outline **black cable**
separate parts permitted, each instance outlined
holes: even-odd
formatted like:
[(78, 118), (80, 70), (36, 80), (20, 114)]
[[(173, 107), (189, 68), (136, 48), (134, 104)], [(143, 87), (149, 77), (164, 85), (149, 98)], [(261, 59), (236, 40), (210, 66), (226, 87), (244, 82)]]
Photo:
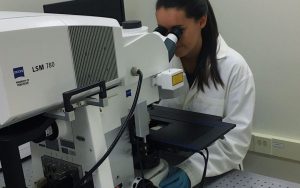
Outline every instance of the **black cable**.
[(206, 148), (205, 147), (206, 155), (206, 156), (204, 155), (202, 151), (197, 152), (204, 158), (204, 163), (205, 161), (204, 166), (204, 168), (201, 181), (199, 185), (201, 187), (199, 188), (203, 188), (204, 186), (204, 180), (206, 176), (207, 167), (209, 155), (208, 149)]
[(92, 173), (97, 170), (97, 169), (105, 160), (110, 154), (118, 142), (120, 138), (124, 132), (127, 126), (129, 120), (133, 115), (135, 109), (139, 96), (143, 78), (143, 74), (142, 71), (138, 70), (137, 71), (138, 76), (139, 74), (139, 78), (135, 96), (134, 100), (128, 115), (127, 116), (125, 120), (121, 126), (120, 130), (117, 135), (116, 137), (106, 152), (102, 157), (81, 179), (81, 180), (74, 185), (74, 188), (78, 188), (79, 187), (91, 176), (92, 176)]
[[(142, 179), (146, 179), (144, 177), (144, 170), (142, 162), (142, 157), (141, 159), (139, 144), (139, 140), (137, 140), (137, 145), (136, 143), (137, 147), (137, 155), (139, 162), (141, 177)], [(142, 181), (142, 188), (145, 188), (146, 187), (145, 182), (146, 181)]]
[(206, 163), (207, 159), (205, 155), (204, 155), (202, 151), (197, 152), (201, 155), (202, 155), (202, 156), (204, 159), (204, 168), (201, 181), (199, 185), (200, 188), (203, 188), (204, 184), (204, 180), (206, 172), (205, 173), (207, 166), (206, 168)]
[(142, 179), (144, 179), (144, 170), (142, 160), (141, 154), (140, 153), (139, 140), (137, 140), (137, 145), (136, 143), (137, 149), (137, 156), (139, 160), (140, 171)]
[(207, 148), (205, 148), (206, 154), (206, 158), (205, 171), (204, 170), (205, 173), (203, 178), (207, 177), (206, 176), (207, 168), (209, 156), (209, 152)]

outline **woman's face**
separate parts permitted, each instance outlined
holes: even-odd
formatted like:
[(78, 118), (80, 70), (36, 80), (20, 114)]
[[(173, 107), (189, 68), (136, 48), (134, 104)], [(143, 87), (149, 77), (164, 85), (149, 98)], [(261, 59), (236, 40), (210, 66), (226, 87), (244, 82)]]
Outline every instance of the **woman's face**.
[(204, 16), (198, 20), (196, 20), (192, 18), (187, 18), (184, 10), (179, 9), (175, 8), (166, 8), (162, 7), (158, 9), (157, 8), (156, 14), (157, 24), (167, 29), (168, 29), (169, 32), (171, 28), (175, 26), (179, 26), (183, 29), (183, 33), (180, 39), (177, 43), (176, 52), (175, 51), (176, 56), (181, 58), (184, 57), (191, 57), (198, 56), (202, 46), (202, 40), (201, 31), (203, 27), (204, 29), (206, 22), (206, 16)]

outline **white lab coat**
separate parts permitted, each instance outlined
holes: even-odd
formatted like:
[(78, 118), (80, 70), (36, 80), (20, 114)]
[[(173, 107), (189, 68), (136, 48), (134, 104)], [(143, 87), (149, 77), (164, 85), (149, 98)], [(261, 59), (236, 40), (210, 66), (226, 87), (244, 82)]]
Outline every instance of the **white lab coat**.
[[(204, 86), (205, 90), (204, 94), (201, 90), (198, 91), (197, 86), (190, 89), (185, 78), (185, 90), (182, 96), (173, 99), (161, 100), (161, 105), (170, 107), (219, 116), (223, 117), (223, 121), (226, 122), (236, 124), (236, 127), (225, 135), (225, 139), (220, 139), (218, 140), (208, 148), (209, 152), (209, 159), (207, 171), (207, 177), (219, 175), (237, 167), (243, 160), (249, 147), (251, 139), (252, 122), (255, 102), (255, 88), (253, 76), (251, 70), (242, 56), (227, 45), (220, 35), (218, 38), (218, 49), (217, 53), (218, 67), (221, 77), (224, 83), (224, 90), (219, 84), (218, 91), (214, 86), (212, 82), (210, 82), (210, 88)], [(198, 184), (201, 180), (204, 167), (204, 161), (202, 156), (198, 154), (194, 154), (188, 159), (177, 166), (186, 172), (191, 182), (192, 187)], [(171, 62), (170, 67), (182, 68), (180, 59), (175, 57)]]

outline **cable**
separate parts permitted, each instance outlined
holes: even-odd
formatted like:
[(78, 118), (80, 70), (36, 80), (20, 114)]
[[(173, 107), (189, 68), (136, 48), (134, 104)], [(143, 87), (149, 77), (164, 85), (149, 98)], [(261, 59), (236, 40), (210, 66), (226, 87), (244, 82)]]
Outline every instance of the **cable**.
[(207, 148), (205, 148), (206, 154), (206, 158), (205, 171), (204, 170), (205, 173), (203, 178), (207, 177), (206, 176), (207, 168), (209, 156), (209, 152)]
[[(141, 155), (140, 156), (139, 140), (137, 140), (137, 145), (136, 143), (137, 147), (137, 156), (139, 160), (140, 170), (141, 178), (144, 179), (145, 179), (144, 176), (144, 168), (143, 167)], [(146, 188), (145, 181), (142, 181), (142, 185), (141, 183), (142, 188)]]
[(120, 130), (117, 135), (116, 137), (106, 152), (98, 162), (88, 171), (80, 181), (75, 184), (74, 188), (78, 188), (79, 187), (91, 176), (92, 176), (92, 173), (97, 170), (97, 169), (105, 160), (110, 154), (118, 142), (120, 138), (124, 132), (127, 126), (129, 120), (133, 115), (135, 109), (139, 96), (143, 78), (143, 73), (139, 69), (135, 72), (138, 74), (139, 78), (137, 87), (136, 92), (133, 103), (129, 112), (125, 120), (121, 126)]
[(197, 152), (203, 157), (205, 162), (204, 166), (204, 170), (202, 175), (202, 179), (199, 185), (201, 188), (205, 187), (204, 186), (204, 180), (206, 176), (207, 167), (209, 155), (209, 152), (207, 148), (205, 148), (206, 154), (206, 156), (204, 155), (202, 151)]
[(144, 179), (144, 170), (142, 162), (142, 158), (140, 152), (139, 141), (138, 139), (136, 144), (137, 148), (137, 156), (139, 161), (140, 171), (142, 179)]

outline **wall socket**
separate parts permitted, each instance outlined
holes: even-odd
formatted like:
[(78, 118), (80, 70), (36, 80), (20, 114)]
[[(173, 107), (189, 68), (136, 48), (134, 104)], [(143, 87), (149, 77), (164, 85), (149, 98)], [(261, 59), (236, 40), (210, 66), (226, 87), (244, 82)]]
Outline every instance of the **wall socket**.
[(249, 150), (254, 152), (266, 154), (274, 156), (280, 157), (297, 161), (300, 161), (300, 140), (296, 140), (285, 138), (278, 137), (271, 135), (264, 134), (258, 133), (253, 133), (251, 142)]
[(258, 135), (253, 135), (252, 140), (253, 138), (253, 146), (252, 146), (255, 152), (257, 152), (267, 154), (272, 154), (272, 138), (270, 137), (265, 136), (267, 135), (260, 135), (256, 134)]

